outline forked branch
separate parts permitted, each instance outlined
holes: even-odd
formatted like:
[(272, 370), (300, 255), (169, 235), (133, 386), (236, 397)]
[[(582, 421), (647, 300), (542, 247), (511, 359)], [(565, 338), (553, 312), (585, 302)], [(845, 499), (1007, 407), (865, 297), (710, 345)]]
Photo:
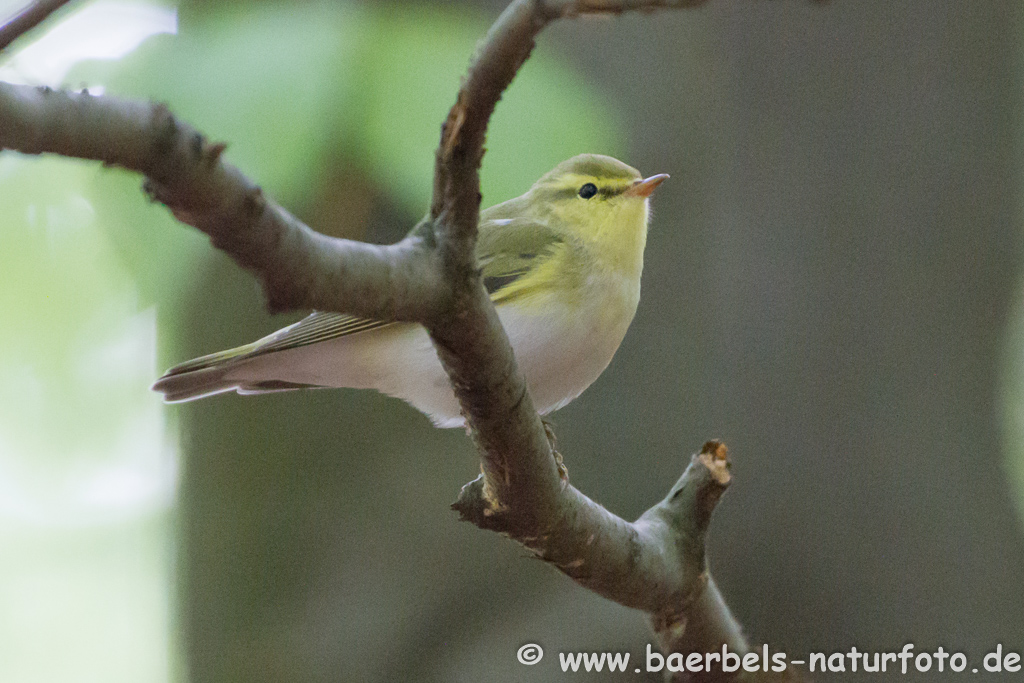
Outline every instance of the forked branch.
[[(703, 0), (515, 0), (496, 21), (478, 51), (444, 125), (436, 158), (433, 197), (428, 215), (400, 242), (385, 247), (319, 235), (263, 194), (257, 185), (223, 159), (224, 144), (212, 143), (162, 105), (0, 83), (0, 148), (31, 154), (49, 153), (100, 161), (144, 174), (149, 197), (166, 205), (178, 219), (206, 233), (214, 244), (259, 278), (271, 311), (314, 308), (374, 318), (420, 322), (428, 329), (458, 397), (481, 456), (482, 476), (464, 487), (454, 508), (475, 525), (507, 534), (587, 588), (607, 598), (649, 613), (659, 641), (668, 652), (717, 651), (724, 645), (742, 655), (748, 647), (706, 568), (704, 541), (712, 510), (730, 481), (725, 447), (709, 441), (664, 500), (631, 524), (612, 514), (571, 486), (537, 414), (501, 324), (479, 278), (474, 253), (480, 204), (479, 169), (488, 122), (500, 97), (530, 54), (537, 34), (554, 19), (586, 14), (694, 6)], [(725, 680), (733, 676), (719, 673), (694, 674), (690, 680)], [(18, 36), (25, 25), (0, 27), (0, 35)]]

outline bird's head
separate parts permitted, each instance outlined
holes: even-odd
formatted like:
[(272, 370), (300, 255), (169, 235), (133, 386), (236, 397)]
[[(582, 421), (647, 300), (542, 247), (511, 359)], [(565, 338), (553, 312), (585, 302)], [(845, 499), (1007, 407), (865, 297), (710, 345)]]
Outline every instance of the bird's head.
[(539, 179), (530, 190), (532, 205), (545, 208), (550, 217), (558, 221), (583, 238), (609, 239), (623, 232), (646, 231), (649, 195), (669, 176), (661, 173), (645, 179), (637, 170), (612, 157), (594, 154), (582, 154), (563, 162)]

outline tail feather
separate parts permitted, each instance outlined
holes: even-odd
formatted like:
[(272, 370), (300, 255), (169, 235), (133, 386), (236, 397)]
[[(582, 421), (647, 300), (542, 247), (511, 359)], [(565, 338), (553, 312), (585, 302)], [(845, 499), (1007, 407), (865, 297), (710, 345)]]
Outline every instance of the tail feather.
[(158, 380), (151, 388), (164, 394), (164, 400), (169, 403), (185, 402), (224, 392), (235, 390), (239, 384), (235, 381), (227, 380), (225, 376), (232, 366), (227, 364), (219, 366), (211, 366), (193, 370), (184, 370), (178, 371), (175, 367)]
[(261, 394), (305, 388), (319, 388), (314, 385), (277, 380), (256, 380), (231, 378), (227, 376), (253, 359), (254, 344), (198, 358), (173, 367), (153, 385), (151, 389), (164, 393), (164, 402), (171, 403), (186, 402), (225, 392), (236, 391), (240, 394)]
[[(319, 378), (318, 372), (309, 370), (315, 364), (316, 351), (311, 355), (307, 352), (316, 344), (351, 338), (363, 338), (374, 330), (399, 329), (396, 324), (333, 313), (314, 312), (299, 322), (284, 328), (250, 344), (193, 359), (172, 368), (153, 385), (153, 389), (163, 393), (166, 402), (183, 402), (233, 390), (241, 394), (258, 394), (304, 388), (323, 388), (320, 384), (303, 382), (312, 379), (315, 383)], [(281, 363), (282, 358), (290, 360), (293, 367), (289, 367), (288, 361)], [(358, 381), (350, 386), (361, 386)]]

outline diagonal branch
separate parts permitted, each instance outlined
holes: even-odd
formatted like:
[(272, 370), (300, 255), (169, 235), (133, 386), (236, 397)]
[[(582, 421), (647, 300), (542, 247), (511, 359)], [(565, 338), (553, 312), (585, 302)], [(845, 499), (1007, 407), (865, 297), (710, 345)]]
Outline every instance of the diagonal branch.
[(496, 510), (514, 504), (524, 523), (531, 517), (549, 517), (564, 503), (560, 474), (542, 426), (511, 351), (507, 338), (477, 276), (473, 255), (480, 201), (479, 169), (487, 123), (499, 99), (533, 49), (535, 36), (547, 25), (560, 17), (697, 5), (703, 0), (514, 0), (493, 24), (473, 59), (456, 100), (442, 128), (441, 143), (436, 155), (434, 192), (431, 209), (442, 262), (458, 315), (442, 317), (428, 328), (481, 452), (484, 496)]
[(0, 82), (0, 148), (35, 154), (48, 152), (97, 161), (143, 173), (147, 179), (145, 187), (152, 198), (167, 205), (178, 219), (208, 234), (214, 245), (230, 254), (240, 265), (254, 272), (260, 279), (271, 311), (305, 308), (342, 310), (366, 317), (419, 321), (432, 315), (440, 278), (431, 251), (420, 237), (413, 236), (384, 248), (316, 233), (262, 193), (258, 186), (221, 158), (225, 145), (209, 143), (197, 130), (175, 118), (163, 105), (10, 84)]
[[(535, 37), (547, 24), (561, 17), (700, 5), (702, 0), (515, 0), (495, 23), (479, 49), (444, 125), (436, 158), (433, 196), (429, 214), (400, 243), (379, 247), (317, 234), (260, 192), (258, 187), (221, 157), (225, 145), (211, 143), (160, 105), (0, 83), (0, 147), (31, 154), (50, 153), (97, 160), (144, 174), (150, 197), (167, 205), (177, 218), (209, 235), (214, 245), (259, 277), (271, 310), (313, 308), (381, 319), (417, 321), (426, 326), (454, 388), (481, 456), (482, 476), (464, 487), (454, 508), (479, 527), (504, 532), (584, 586), (609, 599), (649, 613), (661, 644), (668, 650), (710, 652), (725, 646), (740, 654), (749, 648), (708, 572), (703, 543), (713, 508), (730, 480), (724, 446), (712, 441), (696, 456), (667, 497), (632, 524), (611, 513), (572, 487), (535, 409), (499, 319), (481, 283), (474, 256), (480, 202), (479, 171), (488, 121), (501, 95), (532, 51)], [(695, 677), (699, 680), (727, 680), (730, 676), (719, 672)]]
[(68, 4), (71, 0), (41, 0), (28, 6), (3, 24), (0, 28), (0, 51), (6, 48), (17, 39), (27, 33), (46, 20), (49, 16)]
[(594, 502), (567, 483), (562, 490), (562, 501), (548, 517), (537, 516), (524, 525), (515, 505), (496, 511), (483, 494), (483, 476), (465, 486), (453, 508), (477, 526), (509, 535), (581, 585), (615, 602), (649, 613), (659, 642), (671, 652), (719, 652), (723, 645), (742, 656), (749, 649), (744, 637), (708, 573), (704, 541), (714, 507), (731, 481), (726, 446), (716, 441), (706, 443), (662, 502), (647, 510), (636, 522), (629, 523)]

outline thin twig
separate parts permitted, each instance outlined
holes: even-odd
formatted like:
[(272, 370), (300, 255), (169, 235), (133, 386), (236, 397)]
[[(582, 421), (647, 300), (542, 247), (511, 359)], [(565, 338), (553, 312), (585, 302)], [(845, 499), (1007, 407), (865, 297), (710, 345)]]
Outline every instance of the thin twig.
[(0, 52), (20, 37), (33, 29), (48, 18), (52, 14), (67, 4), (72, 0), (41, 0), (30, 5), (0, 26)]

